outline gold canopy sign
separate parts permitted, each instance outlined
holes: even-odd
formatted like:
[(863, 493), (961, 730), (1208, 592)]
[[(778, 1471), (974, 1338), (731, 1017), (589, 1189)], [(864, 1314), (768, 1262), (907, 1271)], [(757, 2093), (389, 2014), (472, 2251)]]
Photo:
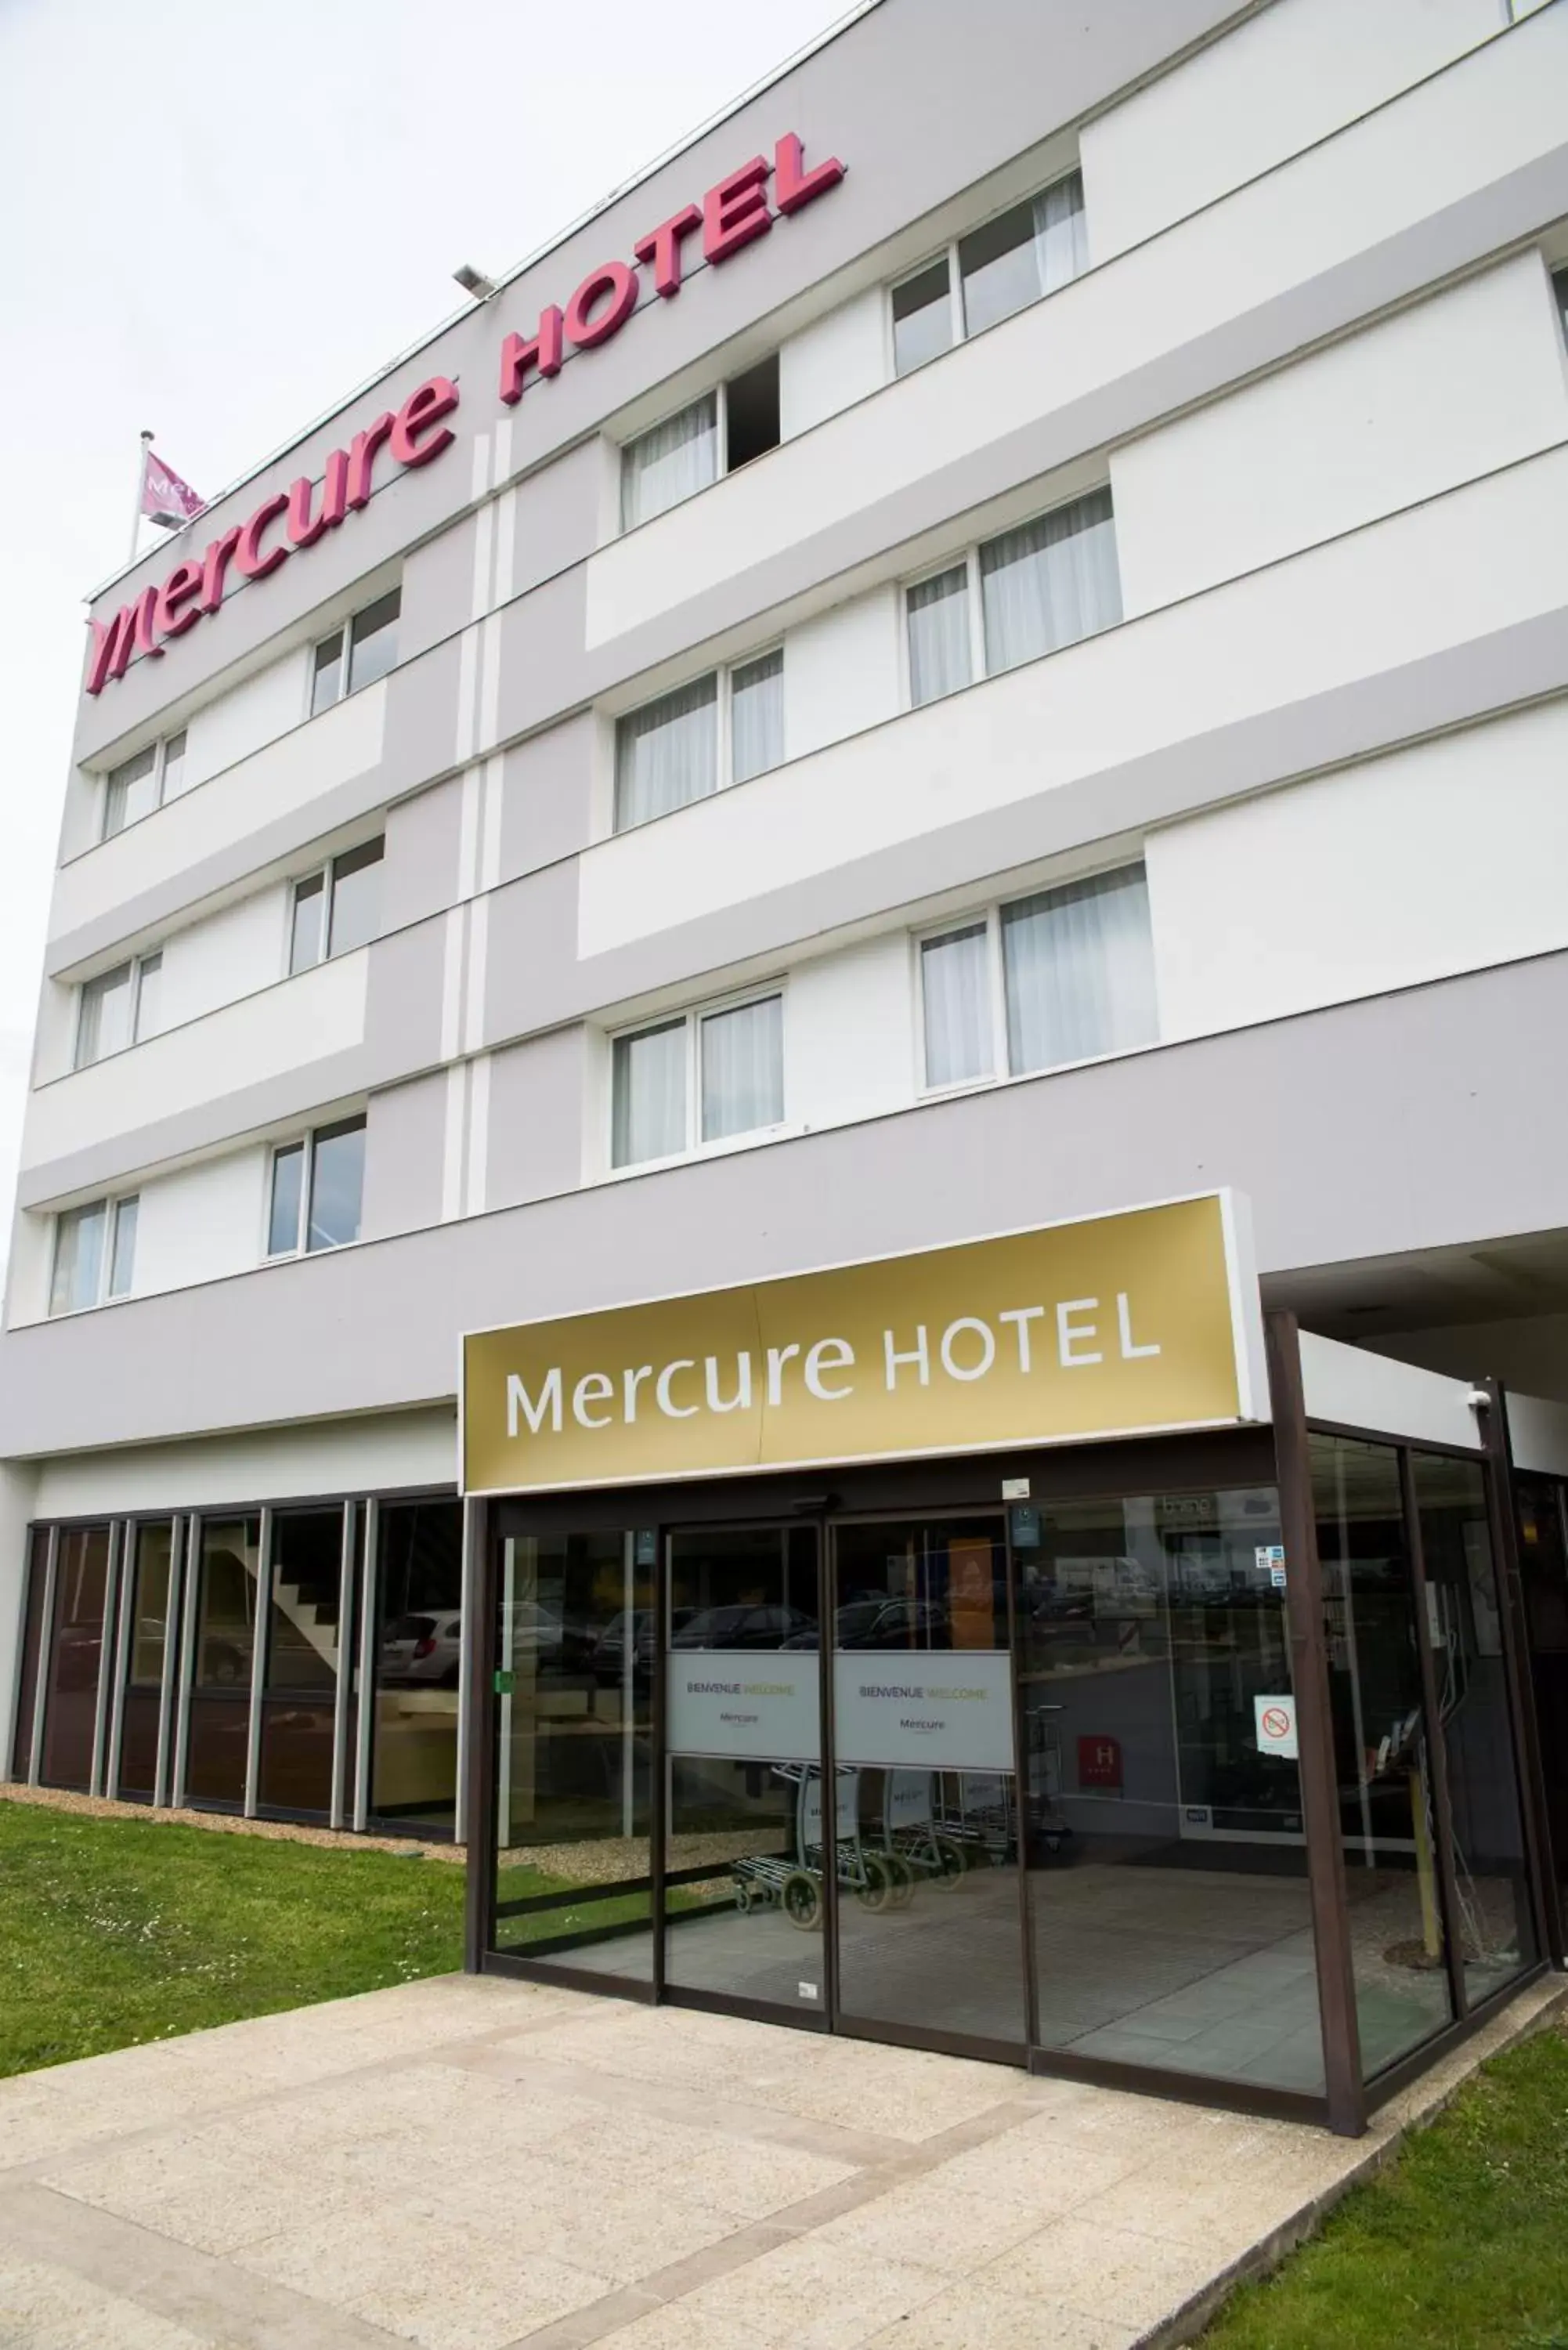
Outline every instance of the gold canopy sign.
[(1236, 1202), (1220, 1192), (1127, 1212), (758, 1283), (467, 1336), (463, 1354), (462, 1452), (465, 1492), (497, 1492), (594, 1486), (1101, 1439), (1266, 1418), (1254, 1392), (1256, 1284), (1239, 1261)]

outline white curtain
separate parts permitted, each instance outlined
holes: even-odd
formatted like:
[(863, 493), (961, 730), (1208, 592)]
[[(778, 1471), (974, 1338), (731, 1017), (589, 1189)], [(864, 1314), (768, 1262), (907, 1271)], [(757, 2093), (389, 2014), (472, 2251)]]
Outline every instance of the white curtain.
[(710, 1140), (780, 1123), (783, 1118), (782, 999), (774, 996), (705, 1017), (701, 1024), (702, 1139)]
[(1122, 611), (1110, 492), (1099, 492), (1000, 537), (980, 550), (987, 671), (993, 674), (1074, 642), (1117, 622)]
[(618, 1168), (681, 1152), (687, 1146), (686, 1094), (687, 1023), (682, 1018), (633, 1036), (617, 1038), (613, 1050), (612, 1160)]
[(717, 785), (717, 680), (711, 674), (620, 720), (618, 729), (617, 777), (617, 830), (623, 830), (671, 811), (713, 792)]
[(970, 652), (968, 582), (967, 567), (961, 566), (908, 589), (907, 600), (911, 701), (917, 707), (969, 684), (971, 678)]
[(67, 1212), (57, 1219), (49, 1310), (52, 1315), (90, 1306), (98, 1302), (101, 1274), (107, 1211), (103, 1202)]
[(925, 1083), (932, 1088), (958, 1084), (992, 1073), (988, 979), (988, 945), (986, 927), (982, 922), (922, 943), (921, 973), (925, 1045)]
[(1034, 241), (1042, 294), (1051, 294), (1080, 274), (1087, 265), (1086, 225), (1081, 174), (1075, 172), (1044, 191), (1033, 200)]
[(717, 478), (718, 436), (716, 395), (711, 393), (627, 445), (622, 453), (622, 527), (632, 529), (711, 484)]
[(79, 1068), (128, 1046), (131, 1040), (131, 968), (126, 963), (83, 986), (79, 1003), (76, 1066)]
[(783, 650), (776, 650), (732, 671), (731, 694), (732, 778), (741, 783), (782, 764), (784, 756), (784, 731)]
[(1033, 897), (1003, 909), (1002, 931), (1010, 1067), (1018, 1075), (1127, 1048), (1154, 1040), (1158, 1028), (1147, 885), (1141, 864)]
[(158, 806), (157, 747), (154, 743), (110, 773), (107, 785), (104, 835), (106, 838), (152, 811)]

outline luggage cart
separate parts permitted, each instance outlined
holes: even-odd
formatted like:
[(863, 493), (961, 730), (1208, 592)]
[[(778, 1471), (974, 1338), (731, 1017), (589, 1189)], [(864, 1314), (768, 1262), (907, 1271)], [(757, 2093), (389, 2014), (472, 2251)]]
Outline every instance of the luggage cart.
[(964, 1877), (968, 1865), (963, 1846), (936, 1824), (932, 1774), (929, 1771), (888, 1770), (884, 1784), (883, 1851), (910, 1874), (910, 1893), (915, 1881), (928, 1881), (951, 1890)]
[[(763, 1903), (778, 1902), (790, 1922), (803, 1930), (815, 1930), (821, 1916), (823, 1864), (820, 1768), (815, 1764), (784, 1763), (773, 1765), (774, 1775), (797, 1786), (794, 1861), (780, 1856), (743, 1858), (730, 1864), (737, 1908), (744, 1914)], [(864, 1908), (874, 1910), (885, 1907), (893, 1896), (896, 1876), (886, 1857), (863, 1845), (859, 1829), (859, 1771), (839, 1765), (836, 1785), (835, 1837), (837, 1883), (850, 1890)]]
[(957, 1794), (944, 1794), (944, 1807), (938, 1820), (941, 1832), (960, 1846), (973, 1865), (1004, 1866), (1017, 1858), (1016, 1821), (1007, 1774), (989, 1773), (959, 1773), (945, 1775), (950, 1783), (956, 1779)]

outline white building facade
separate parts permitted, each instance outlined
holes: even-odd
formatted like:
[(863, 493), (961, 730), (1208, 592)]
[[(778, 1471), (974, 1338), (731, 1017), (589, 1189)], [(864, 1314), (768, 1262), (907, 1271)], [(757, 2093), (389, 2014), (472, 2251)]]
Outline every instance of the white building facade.
[[(1, 1351), (0, 1719), (15, 1778), (460, 1837), (479, 1782), (463, 1772), (481, 1569), (457, 1453), (462, 1336), (1233, 1190), (1249, 1200), (1262, 1304), (1388, 1361), (1568, 1401), (1568, 1127), (1549, 1060), (1568, 1004), (1568, 9), (1485, 0), (1121, 0), (1086, 11), (1060, 0), (879, 0), (472, 307), (96, 599), (54, 888)], [(650, 1598), (629, 1556), (623, 1603), (594, 1634), (616, 1673)], [(558, 1649), (572, 1611), (535, 1598)], [(1544, 1432), (1525, 1467), (1567, 1467)]]

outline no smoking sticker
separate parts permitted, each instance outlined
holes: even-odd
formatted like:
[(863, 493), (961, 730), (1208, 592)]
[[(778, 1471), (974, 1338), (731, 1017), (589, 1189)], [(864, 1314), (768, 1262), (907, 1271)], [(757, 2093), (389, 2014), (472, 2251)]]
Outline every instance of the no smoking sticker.
[(1255, 1695), (1254, 1705), (1257, 1743), (1260, 1753), (1294, 1760), (1298, 1754), (1296, 1710), (1293, 1695)]

